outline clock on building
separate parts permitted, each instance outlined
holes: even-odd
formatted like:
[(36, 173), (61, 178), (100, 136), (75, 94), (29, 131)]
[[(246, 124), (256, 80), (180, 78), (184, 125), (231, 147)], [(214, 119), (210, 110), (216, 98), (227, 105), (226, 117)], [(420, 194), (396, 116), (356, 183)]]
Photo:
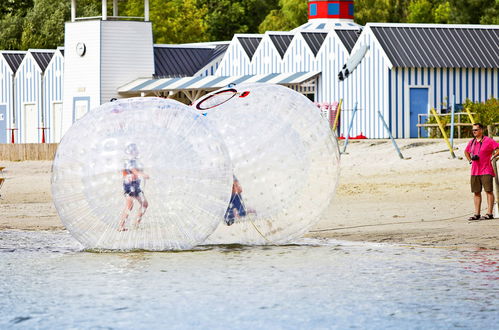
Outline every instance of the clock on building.
[(78, 44), (77, 42), (76, 49), (76, 53), (80, 56), (84, 56), (86, 51), (86, 46), (83, 42), (79, 42)]

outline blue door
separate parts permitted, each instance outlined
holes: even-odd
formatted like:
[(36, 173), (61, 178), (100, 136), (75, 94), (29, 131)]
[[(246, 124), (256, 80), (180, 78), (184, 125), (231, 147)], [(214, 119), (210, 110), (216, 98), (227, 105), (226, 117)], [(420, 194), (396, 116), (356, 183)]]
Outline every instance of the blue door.
[[(428, 100), (429, 102), (428, 93), (429, 93), (428, 88), (410, 88), (410, 138), (418, 138), (418, 126), (417, 128), (419, 114), (428, 114)], [(423, 128), (421, 128), (421, 137), (427, 137), (427, 131)]]
[(0, 143), (7, 143), (7, 134), (8, 136), (7, 127), (7, 112), (6, 105), (0, 105)]

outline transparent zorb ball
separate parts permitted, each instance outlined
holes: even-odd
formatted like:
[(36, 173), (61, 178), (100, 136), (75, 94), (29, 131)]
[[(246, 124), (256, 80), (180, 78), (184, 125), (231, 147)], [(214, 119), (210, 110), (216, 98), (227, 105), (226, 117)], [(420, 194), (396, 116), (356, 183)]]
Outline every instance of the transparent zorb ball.
[(202, 242), (214, 231), (225, 211), (225, 206), (229, 202), (232, 173), (229, 156), (223, 141), (216, 131), (203, 116), (189, 107), (175, 101), (156, 98), (132, 98), (105, 104), (87, 114), (73, 125), (60, 142), (53, 165), (52, 192), (55, 206), (63, 223), (73, 236), (87, 248), (98, 249), (135, 250), (167, 250), (188, 249)]
[(279, 244), (286, 243), (302, 235), (319, 220), (320, 215), (331, 201), (337, 185), (339, 173), (339, 152), (337, 142), (330, 129), (327, 121), (323, 119), (318, 108), (303, 95), (283, 86), (268, 84), (248, 84), (222, 89), (207, 95), (192, 106), (213, 122), (222, 136), (228, 148), (233, 167), (233, 186), (231, 200), (224, 216), (224, 220), (206, 242), (211, 243), (268, 244)]

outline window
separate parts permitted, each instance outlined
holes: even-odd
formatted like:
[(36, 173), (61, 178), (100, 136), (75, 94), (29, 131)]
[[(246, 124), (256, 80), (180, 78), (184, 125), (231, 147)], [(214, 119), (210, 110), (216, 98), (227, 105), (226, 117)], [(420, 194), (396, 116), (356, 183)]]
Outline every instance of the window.
[(340, 4), (338, 3), (332, 3), (328, 4), (328, 15), (340, 15)]
[(316, 16), (317, 14), (317, 4), (310, 4), (310, 16)]
[(354, 16), (354, 4), (349, 4), (348, 11), (349, 16)]

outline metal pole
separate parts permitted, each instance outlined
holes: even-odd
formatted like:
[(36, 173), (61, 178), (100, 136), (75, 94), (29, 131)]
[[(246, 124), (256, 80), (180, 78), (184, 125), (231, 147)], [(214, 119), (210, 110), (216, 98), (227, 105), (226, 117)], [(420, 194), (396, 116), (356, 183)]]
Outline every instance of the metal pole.
[(71, 22), (75, 22), (76, 18), (76, 0), (71, 0)]
[(452, 150), (454, 150), (454, 143), (453, 145), (454, 133), (455, 115), (455, 103), (454, 101), (455, 99), (453, 94), (451, 97), (452, 106), (451, 104), (451, 118), (450, 137), (450, 141)]
[(149, 21), (149, 0), (144, 0), (144, 21)]
[(346, 138), (345, 137), (345, 142), (344, 147), (342, 153), (344, 154), (346, 151), (349, 139), (350, 134), (353, 124), (356, 113), (358, 109), (358, 103), (356, 102), (354, 107), (351, 119), (349, 125)]
[(392, 143), (396, 150), (398, 154), (401, 159), (404, 159), (404, 157), (401, 152), (395, 140), (392, 135), (390, 130), (383, 116), (379, 110), (378, 113), (378, 114), (381, 119), (384, 126), (392, 142)]
[(107, 20), (107, 0), (102, 0), (102, 20)]

